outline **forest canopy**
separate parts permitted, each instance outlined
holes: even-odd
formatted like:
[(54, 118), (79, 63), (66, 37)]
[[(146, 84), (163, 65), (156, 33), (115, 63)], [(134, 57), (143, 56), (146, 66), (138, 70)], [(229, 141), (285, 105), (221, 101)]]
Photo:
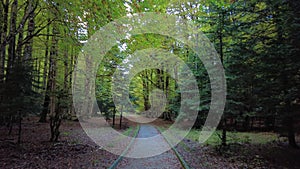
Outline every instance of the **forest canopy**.
[[(39, 115), (39, 122), (49, 121), (51, 130), (51, 141), (57, 141), (59, 136), (59, 129), (62, 119), (71, 119), (75, 114), (72, 104), (72, 82), (76, 77), (74, 70), (77, 63), (78, 56), (82, 48), (91, 36), (107, 24), (117, 19), (137, 13), (152, 12), (174, 15), (192, 22), (205, 34), (212, 43), (219, 55), (225, 71), (227, 84), (227, 97), (226, 106), (219, 128), (223, 130), (223, 143), (226, 144), (226, 130), (263, 130), (284, 133), (288, 137), (290, 145), (296, 147), (295, 136), (299, 129), (300, 97), (300, 60), (299, 54), (300, 46), (299, 1), (291, 0), (212, 0), (190, 1), (126, 0), (74, 0), (70, 1), (56, 0), (1, 0), (0, 11), (0, 124), (11, 126), (21, 122), (22, 118), (31, 115)], [(105, 56), (96, 72), (95, 89), (97, 103), (90, 103), (90, 110), (92, 115), (98, 115), (92, 108), (97, 105), (108, 120), (123, 113), (116, 110), (111, 92), (112, 77), (119, 65), (123, 63), (125, 59), (136, 51), (149, 48), (157, 48), (169, 51), (185, 62), (197, 80), (201, 103), (196, 107), (198, 115), (194, 128), (201, 128), (205, 121), (211, 102), (211, 86), (207, 71), (201, 61), (189, 46), (175, 39), (161, 35), (149, 33), (135, 36), (131, 36), (117, 43)], [(151, 106), (150, 92), (156, 89), (162, 90), (168, 102), (163, 113), (159, 116), (165, 120), (174, 120), (178, 116), (180, 107), (180, 92), (176, 80), (166, 71), (162, 69), (147, 69), (138, 73), (130, 82), (129, 93), (129, 98), (135, 109), (140, 112), (148, 110)], [(253, 122), (262, 122), (255, 126)], [(186, 101), (193, 107), (194, 103)], [(152, 114), (148, 116), (158, 116)]]

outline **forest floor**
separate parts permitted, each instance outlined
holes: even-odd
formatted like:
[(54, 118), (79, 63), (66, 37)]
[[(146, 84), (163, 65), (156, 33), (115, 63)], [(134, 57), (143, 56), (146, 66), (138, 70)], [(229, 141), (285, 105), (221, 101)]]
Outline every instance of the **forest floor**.
[[(36, 118), (23, 120), (22, 141), (21, 145), (16, 144), (17, 136), (17, 126), (14, 127), (11, 135), (8, 135), (8, 131), (6, 127), (0, 127), (0, 169), (13, 168), (101, 168), (108, 168), (118, 157), (118, 156), (108, 152), (97, 145), (88, 137), (82, 129), (79, 122), (71, 121), (63, 121), (61, 128), (61, 134), (59, 142), (53, 143), (49, 142), (50, 134), (49, 123), (38, 123)], [(189, 139), (185, 139), (176, 146), (177, 151), (182, 155), (185, 161), (193, 168), (300, 168), (300, 150), (291, 148), (284, 142), (272, 142), (264, 144), (246, 144), (242, 143), (236, 144), (231, 144), (227, 150), (222, 151), (218, 151), (215, 146), (201, 145)], [(152, 125), (156, 125), (165, 127), (171, 124), (161, 121), (152, 122)], [(129, 126), (134, 126), (135, 124), (128, 123)], [(133, 135), (132, 131), (129, 135)]]

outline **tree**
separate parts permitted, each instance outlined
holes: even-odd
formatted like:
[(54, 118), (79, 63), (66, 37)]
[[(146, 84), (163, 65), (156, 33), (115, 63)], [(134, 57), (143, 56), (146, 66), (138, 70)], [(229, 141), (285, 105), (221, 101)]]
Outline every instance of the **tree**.
[[(3, 11), (1, 7), (1, 15), (4, 22), (1, 27), (3, 31), (1, 34), (1, 83), (1, 89), (0, 93), (1, 97), (1, 102), (0, 106), (4, 117), (7, 116), (9, 120), (10, 130), (11, 131), (13, 123), (18, 122), (19, 132), (18, 143), (21, 143), (21, 125), (23, 116), (30, 113), (35, 113), (39, 111), (40, 95), (35, 91), (39, 90), (39, 82), (35, 80), (39, 75), (38, 70), (34, 69), (34, 58), (32, 58), (33, 33), (35, 32), (33, 21), (34, 14), (38, 5), (33, 1), (26, 1), (19, 5), (19, 1), (15, 0), (11, 3), (8, 1), (2, 2)], [(23, 35), (27, 35), (25, 39)], [(19, 8), (19, 6), (23, 7), (25, 8)], [(24, 26), (28, 23), (27, 27)], [(9, 25), (9, 33), (8, 30), (8, 25)]]

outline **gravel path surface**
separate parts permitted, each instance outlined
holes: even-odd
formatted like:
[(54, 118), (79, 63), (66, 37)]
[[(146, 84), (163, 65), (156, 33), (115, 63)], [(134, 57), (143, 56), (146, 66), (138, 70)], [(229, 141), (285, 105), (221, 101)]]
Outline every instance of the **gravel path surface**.
[[(170, 150), (156, 156), (145, 158), (128, 158), (124, 157), (120, 162), (117, 167), (119, 169), (140, 169), (144, 168), (155, 169), (177, 169), (182, 168), (180, 162), (177, 158), (175, 154), (172, 150)], [(154, 141), (150, 142), (146, 140), (140, 139), (142, 140), (136, 140), (130, 148), (127, 154), (148, 153), (152, 151), (156, 151), (162, 148), (169, 147), (168, 143), (165, 140), (160, 134), (159, 136), (159, 131), (154, 127), (151, 125), (141, 125), (140, 130), (137, 137), (140, 138), (146, 138), (156, 136)], [(140, 148), (143, 147), (142, 149)]]

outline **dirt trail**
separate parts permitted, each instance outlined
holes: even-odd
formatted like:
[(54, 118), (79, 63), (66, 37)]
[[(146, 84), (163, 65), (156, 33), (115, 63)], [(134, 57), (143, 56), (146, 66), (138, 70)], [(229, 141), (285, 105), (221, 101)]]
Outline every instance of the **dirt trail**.
[[(170, 150), (158, 155), (152, 157), (144, 158), (128, 158), (124, 157), (120, 162), (117, 167), (119, 169), (135, 169), (148, 168), (152, 169), (156, 168), (165, 169), (170, 169), (168, 168), (177, 169), (182, 168), (180, 162), (173, 151), (171, 150)], [(131, 147), (127, 153), (128, 155), (133, 154), (141, 153), (141, 154), (153, 151), (156, 151), (162, 148), (169, 147), (168, 143), (167, 143), (163, 137), (159, 135), (159, 131), (154, 127), (151, 125), (141, 125), (140, 130), (137, 137), (140, 138), (146, 138), (156, 136), (156, 140), (152, 142), (146, 141), (142, 139), (143, 140), (136, 140)], [(141, 147), (143, 147), (141, 152), (140, 146)]]

